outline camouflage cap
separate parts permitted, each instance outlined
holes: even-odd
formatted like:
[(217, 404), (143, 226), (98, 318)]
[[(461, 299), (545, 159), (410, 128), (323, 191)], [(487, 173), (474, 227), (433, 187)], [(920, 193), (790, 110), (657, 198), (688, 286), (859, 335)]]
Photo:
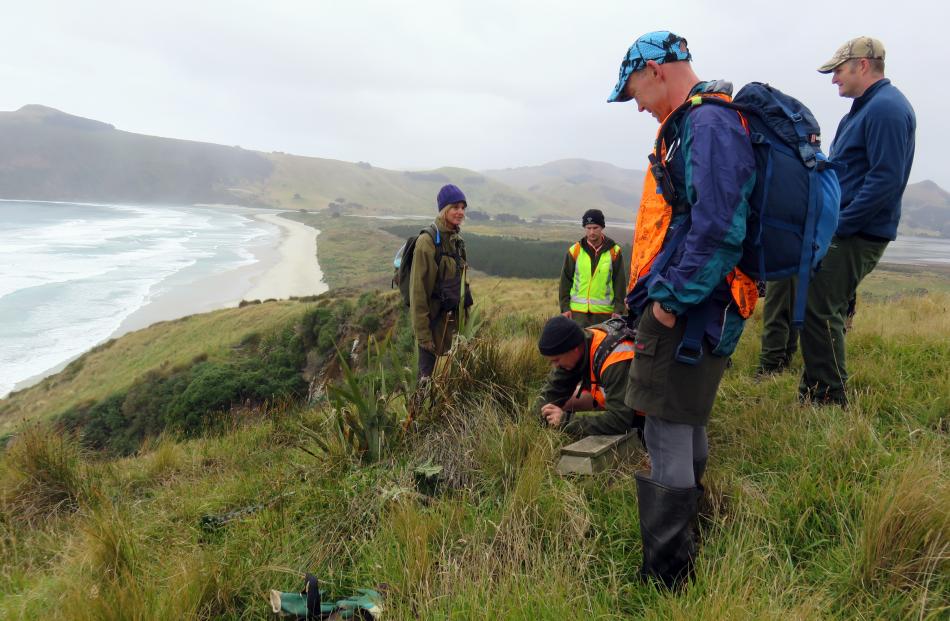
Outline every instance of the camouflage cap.
[(622, 93), (630, 76), (646, 66), (647, 61), (652, 60), (659, 64), (677, 61), (691, 61), (692, 57), (688, 49), (686, 39), (668, 31), (654, 31), (639, 37), (630, 47), (621, 63), (618, 81), (607, 101), (612, 102), (624, 102), (630, 99)]
[(831, 73), (837, 67), (848, 60), (865, 58), (872, 59), (879, 59), (883, 60), (885, 57), (885, 49), (881, 40), (866, 36), (862, 36), (853, 39), (847, 42), (838, 49), (830, 60), (817, 69), (821, 73)]

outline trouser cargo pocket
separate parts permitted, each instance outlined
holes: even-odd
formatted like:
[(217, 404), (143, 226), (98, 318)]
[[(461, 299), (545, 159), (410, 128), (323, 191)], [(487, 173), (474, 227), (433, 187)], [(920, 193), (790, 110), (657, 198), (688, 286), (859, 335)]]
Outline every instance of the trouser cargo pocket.
[(675, 361), (676, 349), (683, 339), (687, 323), (680, 317), (673, 328), (667, 328), (653, 316), (652, 309), (648, 308), (639, 324), (635, 344), (635, 355), (631, 363), (625, 398), (625, 403), (629, 407), (672, 422), (694, 425), (706, 425), (728, 357), (713, 355), (707, 340), (703, 340), (703, 355), (698, 365), (683, 364)]
[(674, 330), (665, 327), (653, 316), (652, 309), (648, 308), (639, 324), (634, 348), (635, 354), (630, 367), (630, 377), (628, 383), (628, 395), (634, 384), (640, 391), (651, 392), (661, 392), (666, 384), (675, 346), (672, 342)]

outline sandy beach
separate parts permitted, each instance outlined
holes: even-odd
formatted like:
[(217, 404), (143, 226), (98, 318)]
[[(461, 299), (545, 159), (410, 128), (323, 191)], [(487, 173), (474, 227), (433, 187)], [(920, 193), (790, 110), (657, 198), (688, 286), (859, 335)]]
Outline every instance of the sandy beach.
[(284, 218), (277, 213), (248, 212), (248, 216), (279, 228), (279, 241), (276, 247), (268, 245), (251, 248), (255, 263), (217, 274), (191, 283), (186, 287), (177, 287), (154, 298), (124, 320), (112, 337), (143, 328), (155, 322), (174, 319), (188, 315), (236, 306), (243, 300), (284, 299), (294, 296), (316, 295), (328, 289), (316, 257), (317, 237), (320, 231), (304, 224)]
[(304, 224), (284, 218), (276, 214), (256, 214), (255, 219), (279, 226), (282, 230), (282, 240), (278, 249), (279, 258), (266, 272), (252, 279), (253, 287), (243, 295), (243, 299), (261, 299), (274, 298), (281, 299), (297, 296), (313, 295), (325, 292), (328, 288), (316, 258), (317, 240), (320, 231)]

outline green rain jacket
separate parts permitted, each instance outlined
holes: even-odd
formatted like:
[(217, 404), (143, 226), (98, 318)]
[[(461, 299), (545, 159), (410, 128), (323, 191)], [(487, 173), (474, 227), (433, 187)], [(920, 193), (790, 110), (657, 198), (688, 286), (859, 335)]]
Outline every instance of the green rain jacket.
[(435, 219), (435, 225), (441, 235), (441, 258), (437, 266), (435, 242), (428, 233), (420, 233), (414, 249), (410, 279), (410, 315), (415, 336), (419, 343), (434, 342), (436, 355), (443, 355), (451, 348), (452, 339), (457, 331), (458, 310), (448, 313), (442, 311), (440, 300), (435, 296), (438, 283), (452, 279), (456, 276), (459, 266), (453, 255), (460, 255), (465, 287), (469, 287), (467, 280), (467, 266), (464, 245), (457, 229), (447, 224), (441, 212)]

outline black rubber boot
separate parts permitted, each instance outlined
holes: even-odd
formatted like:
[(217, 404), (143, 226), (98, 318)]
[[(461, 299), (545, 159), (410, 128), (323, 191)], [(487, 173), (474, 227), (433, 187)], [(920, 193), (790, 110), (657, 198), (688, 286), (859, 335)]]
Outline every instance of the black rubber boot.
[(641, 536), (643, 544), (643, 562), (640, 572), (641, 580), (655, 579), (668, 588), (675, 589), (691, 578), (697, 548), (695, 536), (695, 524), (700, 494), (699, 488), (671, 488), (652, 481), (645, 472), (637, 472), (636, 477)]

